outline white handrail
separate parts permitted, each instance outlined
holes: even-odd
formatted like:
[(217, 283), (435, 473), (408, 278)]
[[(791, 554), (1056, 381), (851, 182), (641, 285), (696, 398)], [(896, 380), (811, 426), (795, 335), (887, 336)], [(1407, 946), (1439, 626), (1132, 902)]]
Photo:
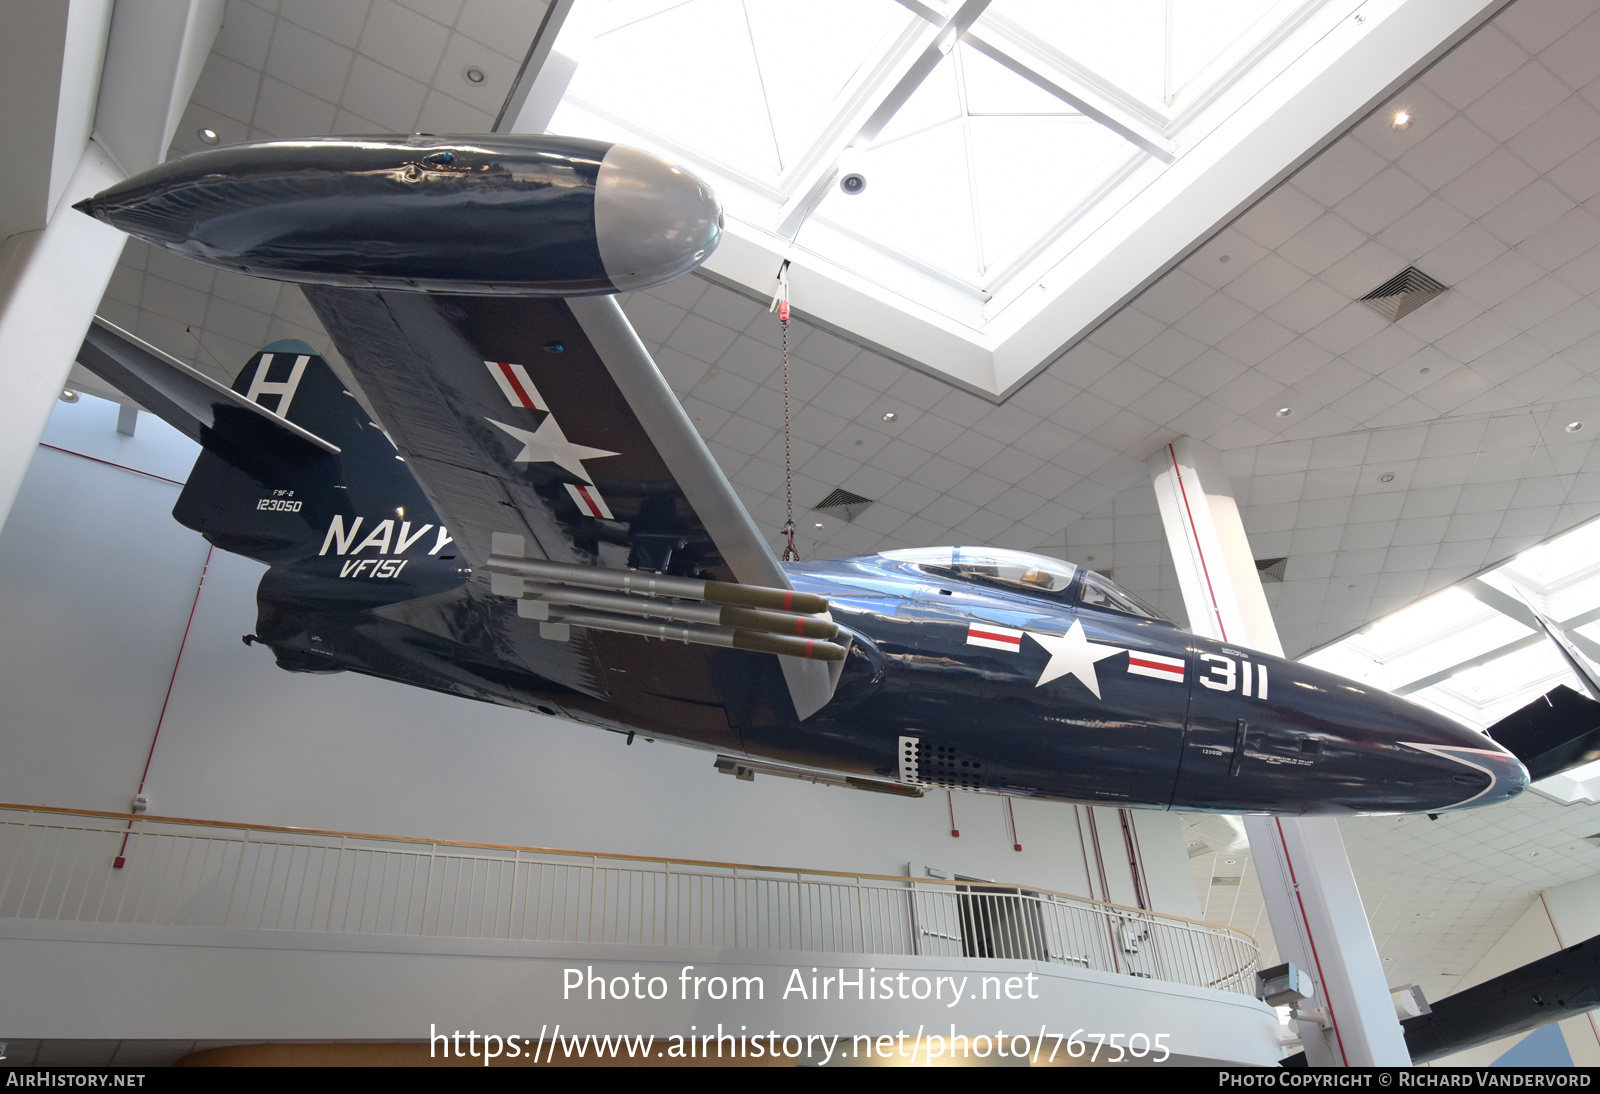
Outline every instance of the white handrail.
[[(1254, 991), (1258, 949), (1248, 935), (1220, 926), (1013, 885), (976, 884), (441, 842), (160, 818), (0, 805), (0, 918), (229, 928), (255, 930), (819, 952), (859, 955), (927, 955), (1049, 962), (1251, 995)], [(125, 835), (124, 868), (111, 866)]]

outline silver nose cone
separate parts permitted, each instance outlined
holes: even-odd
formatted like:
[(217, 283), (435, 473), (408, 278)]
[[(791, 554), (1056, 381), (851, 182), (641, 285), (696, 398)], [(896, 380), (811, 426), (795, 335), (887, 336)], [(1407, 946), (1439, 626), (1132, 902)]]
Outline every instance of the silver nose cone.
[(619, 291), (646, 288), (682, 275), (702, 263), (720, 241), (723, 210), (709, 187), (689, 173), (641, 150), (615, 144), (603, 159), (596, 183), (594, 213), (598, 250), (607, 275)]

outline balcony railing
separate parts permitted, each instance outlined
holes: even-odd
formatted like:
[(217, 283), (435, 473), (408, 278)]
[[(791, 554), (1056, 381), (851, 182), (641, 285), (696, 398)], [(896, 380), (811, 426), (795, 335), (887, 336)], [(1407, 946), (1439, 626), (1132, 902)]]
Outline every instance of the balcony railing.
[(871, 955), (920, 955), (1038, 961), (1252, 995), (1259, 951), (1250, 936), (1224, 927), (1024, 886), (916, 879), (350, 833), (27, 806), (0, 803), (0, 918), (461, 939), (489, 939)]

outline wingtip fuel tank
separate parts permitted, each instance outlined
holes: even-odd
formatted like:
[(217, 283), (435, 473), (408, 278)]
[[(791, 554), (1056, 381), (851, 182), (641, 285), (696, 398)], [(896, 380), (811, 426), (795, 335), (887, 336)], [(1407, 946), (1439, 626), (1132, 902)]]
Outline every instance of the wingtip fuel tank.
[(260, 142), (210, 150), (165, 163), (76, 204), (74, 208), (165, 250), (219, 268), (300, 283), (401, 290), (560, 296), (613, 293), (657, 285), (698, 267), (720, 242), (723, 211), (709, 187), (686, 171), (637, 148), (575, 138), (498, 135), (334, 137)]

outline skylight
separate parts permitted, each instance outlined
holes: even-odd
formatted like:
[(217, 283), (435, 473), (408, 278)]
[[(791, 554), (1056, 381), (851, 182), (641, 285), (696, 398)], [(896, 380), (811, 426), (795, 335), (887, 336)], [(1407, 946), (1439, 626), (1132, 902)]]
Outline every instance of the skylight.
[[(1051, 273), (1253, 96), (1311, 50), (1329, 54), (1329, 34), (1358, 5), (1357, 0), (1126, 0), (1118, 4), (1073, 0), (613, 0), (574, 5), (555, 47), (577, 65), (548, 129), (553, 132), (624, 141), (680, 162), (713, 184), (729, 215), (728, 235), (776, 258), (791, 258), (798, 293), (806, 268), (980, 342), (1041, 313), (1072, 281)], [(847, 161), (866, 176), (866, 188), (853, 196), (834, 185)], [(709, 266), (736, 264), (734, 246)]]
[[(1545, 692), (1564, 684), (1583, 694), (1588, 694), (1564, 658), (1532, 618), (1530, 604), (1554, 620), (1583, 656), (1600, 663), (1600, 523), (1597, 519), (1532, 548), (1503, 565), (1385, 617), (1357, 633), (1303, 657), (1302, 661), (1393, 692), (1483, 730)], [(1600, 767), (1598, 763), (1541, 781), (1535, 788), (1560, 802), (1600, 801)]]

